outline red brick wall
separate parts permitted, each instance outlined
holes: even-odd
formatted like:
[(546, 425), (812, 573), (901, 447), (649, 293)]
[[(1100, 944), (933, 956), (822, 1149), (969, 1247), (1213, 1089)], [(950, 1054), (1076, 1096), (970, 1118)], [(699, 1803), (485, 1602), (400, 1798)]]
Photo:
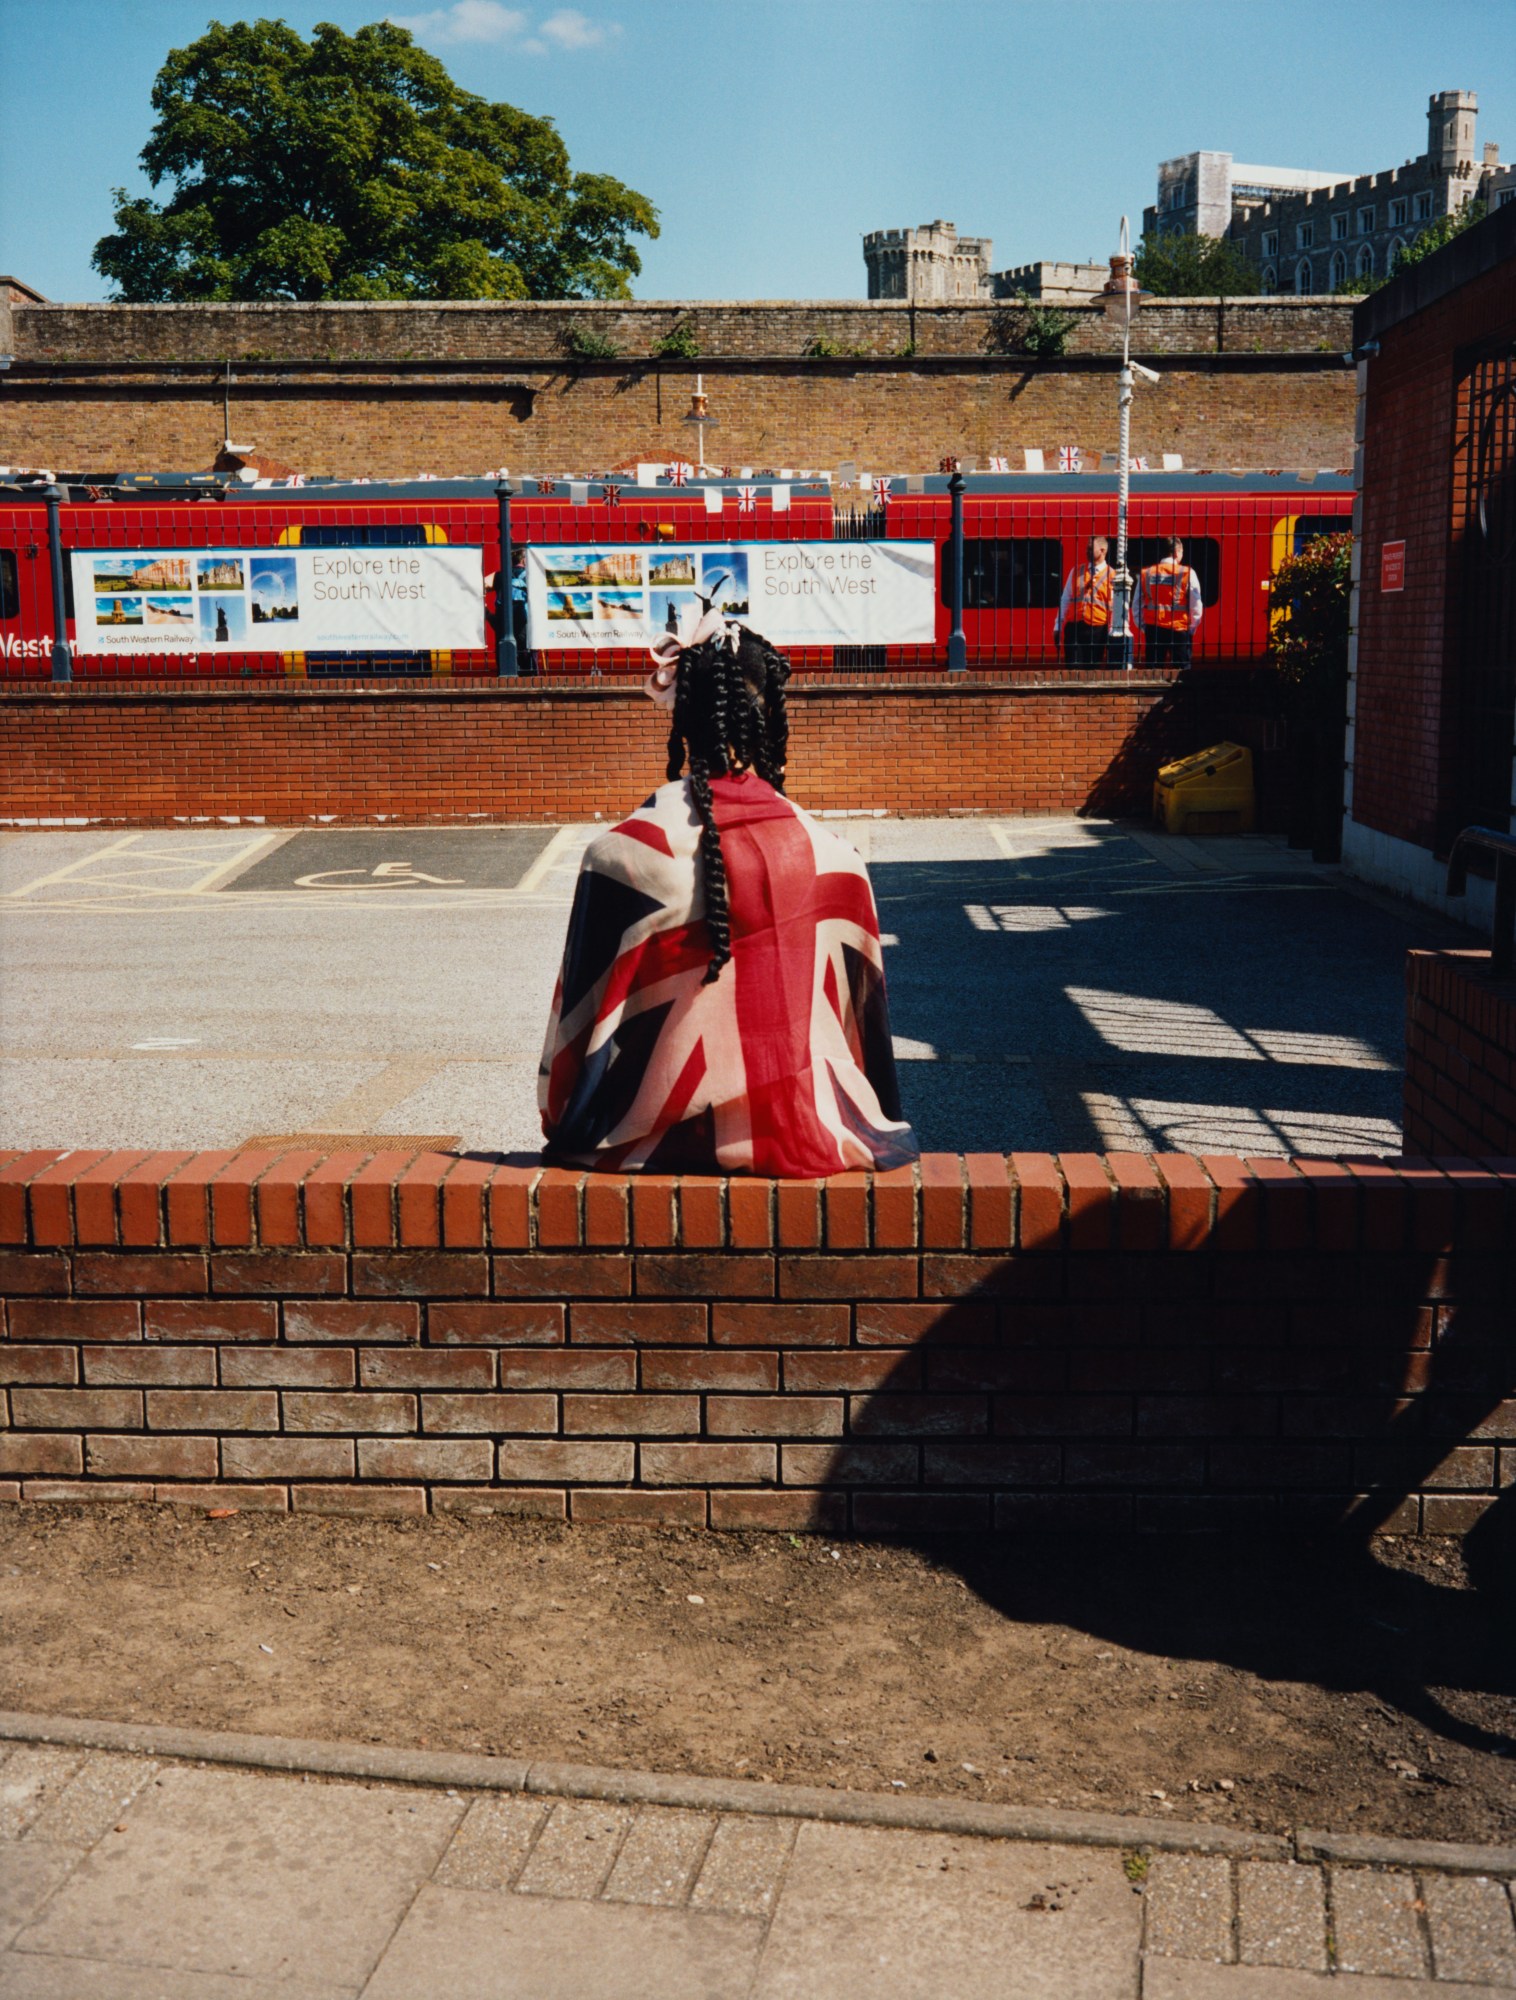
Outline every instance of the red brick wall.
[[(1516, 335), (1516, 258), (1511, 257), (1381, 333), (1379, 353), (1368, 361), (1362, 472), (1361, 567), (1352, 813), (1358, 823), (1429, 849), (1436, 849), (1453, 722), (1449, 673), (1457, 634), (1456, 547), (1464, 531), (1456, 454), (1469, 448), (1460, 350), (1466, 343)], [(1381, 589), (1382, 545), (1405, 541), (1405, 588), (1388, 594)]]
[[(350, 822), (379, 817), (417, 822), (549, 819), (621, 815), (663, 777), (667, 721), (635, 687), (533, 688), (528, 684), (416, 689), (372, 687), (137, 688), (80, 683), (59, 692), (44, 684), (0, 692), (0, 767), (6, 772), (0, 813), (12, 820), (72, 817), (143, 825), (203, 814), (261, 817), (282, 825), (322, 816)], [(791, 685), (791, 791), (804, 806), (934, 815), (958, 812), (1147, 811), (1156, 762), (1185, 748), (1177, 694), (1161, 683), (1139, 680), (1132, 685)]]
[(33, 1153), (0, 1154), (0, 1499), (161, 1499), (190, 1505), (408, 1514), (482, 1507), (564, 1518), (891, 1533), (935, 1529), (1305, 1527), (1351, 1518), (1361, 1532), (1462, 1532), (1516, 1479), (1516, 1349), (1511, 1330), (1516, 1173), (1452, 1166), (1110, 1155), (929, 1156), (919, 1168), (815, 1182), (591, 1176), (437, 1155)]
[(1404, 1097), (1404, 1143), (1414, 1151), (1430, 1155), (1516, 1159), (1516, 981), (1489, 982), (1487, 951), (1412, 951), (1407, 960), (1407, 1052)]

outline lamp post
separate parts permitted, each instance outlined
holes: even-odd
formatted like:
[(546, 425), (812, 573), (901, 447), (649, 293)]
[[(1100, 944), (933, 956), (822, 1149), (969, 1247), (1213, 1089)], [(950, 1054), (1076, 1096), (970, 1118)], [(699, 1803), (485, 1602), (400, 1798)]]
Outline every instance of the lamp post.
[(1130, 350), (1131, 321), (1145, 297), (1133, 276), (1128, 217), (1121, 217), (1120, 250), (1110, 260), (1111, 271), (1099, 297), (1107, 317), (1122, 327), (1122, 364), (1119, 376), (1118, 503), (1117, 544), (1111, 630), (1117, 663), (1131, 671), (1130, 580), (1126, 562), (1128, 533), (1130, 417), (1136, 373), (1154, 384), (1160, 379), (1154, 371), (1132, 362)]
[(947, 671), (952, 675), (967, 674), (967, 649), (963, 622), (964, 600), (964, 522), (963, 501), (966, 481), (961, 471), (955, 468), (948, 481), (951, 507), (950, 548), (950, 605), (951, 627), (948, 646)]
[(60, 507), (66, 495), (57, 483), (50, 483), (41, 491), (46, 510), (54, 634), (51, 647), (51, 679), (55, 682), (70, 682), (73, 678), (71, 649), (66, 636), (66, 596), (61, 535)]
[(697, 471), (705, 471), (704, 439), (706, 427), (716, 427), (716, 421), (708, 412), (708, 398), (703, 388), (703, 373), (697, 375), (696, 389), (693, 393), (691, 408), (682, 421), (697, 428)]
[(511, 534), (510, 505), (514, 490), (508, 479), (503, 477), (496, 483), (499, 539), (499, 568), (497, 572), (497, 607), (496, 662), (497, 678), (519, 677), (520, 665), (514, 627), (514, 594), (513, 581), (514, 557)]

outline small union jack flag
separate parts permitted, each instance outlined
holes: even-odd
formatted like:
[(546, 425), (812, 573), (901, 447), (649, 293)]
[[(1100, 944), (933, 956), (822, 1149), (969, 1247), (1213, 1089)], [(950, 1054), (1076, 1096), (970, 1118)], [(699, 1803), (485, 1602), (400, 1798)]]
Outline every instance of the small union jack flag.
[(535, 483), (538, 496), (549, 496), (557, 493), (557, 483), (552, 480), (538, 479)]
[(1008, 459), (1003, 456), (991, 456), (988, 460), (988, 471), (997, 474), (1004, 474), (1009, 472), (1009, 466)]
[(1059, 469), (1064, 472), (1079, 472), (1082, 468), (1082, 453), (1079, 447), (1066, 445), (1059, 449)]
[(1148, 470), (1148, 461), (1143, 455), (1129, 458), (1129, 470), (1144, 472)]
[(888, 500), (892, 487), (892, 481), (889, 477), (875, 475), (872, 482), (873, 496), (876, 503), (883, 503)]
[(622, 489), (620, 485), (613, 483), (606, 483), (603, 487), (603, 500), (605, 504), (612, 506), (620, 505), (622, 501)]
[(304, 475), (294, 474), (289, 476), (282, 482), (284, 486), (292, 488), (301, 487), (306, 483)]
[(686, 462), (677, 460), (669, 463), (668, 476), (670, 483), (677, 486), (687, 484), (692, 467)]
[(739, 512), (746, 513), (756, 512), (758, 493), (756, 486), (744, 485), (738, 488), (738, 502)]
[(951, 474), (959, 470), (959, 460), (952, 456), (944, 456), (939, 461), (939, 472), (943, 474)]

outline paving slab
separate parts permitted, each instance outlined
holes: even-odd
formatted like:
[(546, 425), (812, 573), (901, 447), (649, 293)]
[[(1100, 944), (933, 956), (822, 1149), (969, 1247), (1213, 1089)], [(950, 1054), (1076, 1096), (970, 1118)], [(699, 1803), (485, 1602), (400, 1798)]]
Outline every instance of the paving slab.
[(765, 1918), (772, 1910), (797, 1837), (797, 1823), (742, 1815), (723, 1816), (714, 1834), (690, 1898), (691, 1907)]
[(37, 1815), (23, 1837), (28, 1844), (43, 1841), (90, 1847), (111, 1828), (137, 1795), (157, 1774), (160, 1767), (154, 1759), (97, 1751)]
[(61, 1885), (86, 1851), (82, 1848), (34, 1841), (6, 1844), (0, 1851), (0, 1948), (8, 1944), (18, 1931), (36, 1915), (51, 1894)]
[(1290, 1863), (1243, 1861), (1237, 1866), (1238, 1958), (1245, 1964), (1283, 1966), (1320, 1971), (1328, 1970), (1324, 1873), (1320, 1868)]
[(176, 1767), (151, 1784), (124, 1816), (125, 1832), (108, 1834), (13, 1942), (12, 1950), (211, 1974), (356, 1986), (368, 1975), (421, 1882), (429, 1877), (463, 1814), (463, 1801), (417, 1790), (303, 1783), (299, 1779)]
[(555, 1805), (515, 1885), (519, 1893), (566, 1898), (596, 1897), (611, 1871), (633, 1818), (631, 1809), (572, 1799)]
[(935, 2000), (1136, 2000), (1141, 1909), (1116, 1854), (832, 1825), (802, 1825), (761, 1960), (755, 2000)]
[(694, 1877), (708, 1850), (716, 1825), (714, 1817), (677, 1809), (652, 1806), (642, 1808), (628, 1834), (604, 1891), (605, 1900), (680, 1907), (685, 1902)]
[(1231, 1866), (1225, 1858), (1178, 1854), (1158, 1854), (1151, 1858), (1144, 1888), (1145, 1920), (1144, 1945), (1148, 1953), (1224, 1964), (1235, 1958)]
[(1350, 1867), (1331, 1870), (1329, 1892), (1335, 1958), (1339, 1971), (1384, 1974), (1407, 1978), (1423, 1977), (1427, 1973), (1426, 1950), (1419, 1920), (1417, 1884), (1411, 1873)]
[(552, 1808), (544, 1801), (508, 1795), (474, 1799), (437, 1868), (434, 1879), (447, 1886), (483, 1890), (506, 1890), (513, 1885)]
[(415, 2000), (433, 1994), (453, 2000), (651, 2000), (742, 2000), (749, 1992), (762, 1934), (755, 1919), (599, 1902), (560, 1901), (429, 1886), (422, 1890), (364, 1992), (364, 2000)]
[(87, 1759), (84, 1751), (28, 1744), (17, 1747), (0, 1771), (0, 1841), (19, 1839), (58, 1797)]
[(1486, 1877), (1426, 1877), (1422, 1881), (1422, 1894), (1432, 1946), (1434, 1967), (1439, 1980), (1457, 1979), (1516, 1987), (1516, 1932), (1510, 1895), (1506, 1883)]

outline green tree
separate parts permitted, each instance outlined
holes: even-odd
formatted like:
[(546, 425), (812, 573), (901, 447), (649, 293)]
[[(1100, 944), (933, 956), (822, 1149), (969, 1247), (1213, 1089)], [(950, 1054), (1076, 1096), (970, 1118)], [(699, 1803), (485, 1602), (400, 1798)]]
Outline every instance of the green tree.
[(1151, 239), (1144, 236), (1135, 255), (1134, 273), (1141, 287), (1157, 297), (1250, 296), (1260, 292), (1261, 273), (1237, 247), (1227, 239), (1186, 233), (1161, 235)]
[(1317, 535), (1281, 562), (1271, 582), (1269, 655), (1283, 682), (1291, 689), (1303, 709), (1325, 712), (1334, 709), (1346, 685), (1351, 579), (1351, 533)]
[(1403, 245), (1396, 254), (1393, 268), (1387, 275), (1371, 278), (1353, 278), (1336, 288), (1339, 295), (1362, 295), (1378, 290), (1403, 269), (1418, 264), (1441, 249), (1484, 218), (1487, 205), (1469, 196), (1455, 211), (1436, 220), (1420, 231), (1410, 245)]
[(140, 158), (154, 188), (172, 184), (166, 201), (115, 192), (115, 231), (97, 243), (92, 261), (123, 301), (626, 297), (642, 264), (632, 238), (659, 235), (657, 212), (647, 198), (607, 175), (573, 172), (554, 122), (464, 91), (407, 30), (385, 21), (361, 27), (351, 36), (332, 24), (318, 24), (309, 43), (281, 20), (211, 24), (191, 45), (170, 51), (151, 93), (157, 120)]

